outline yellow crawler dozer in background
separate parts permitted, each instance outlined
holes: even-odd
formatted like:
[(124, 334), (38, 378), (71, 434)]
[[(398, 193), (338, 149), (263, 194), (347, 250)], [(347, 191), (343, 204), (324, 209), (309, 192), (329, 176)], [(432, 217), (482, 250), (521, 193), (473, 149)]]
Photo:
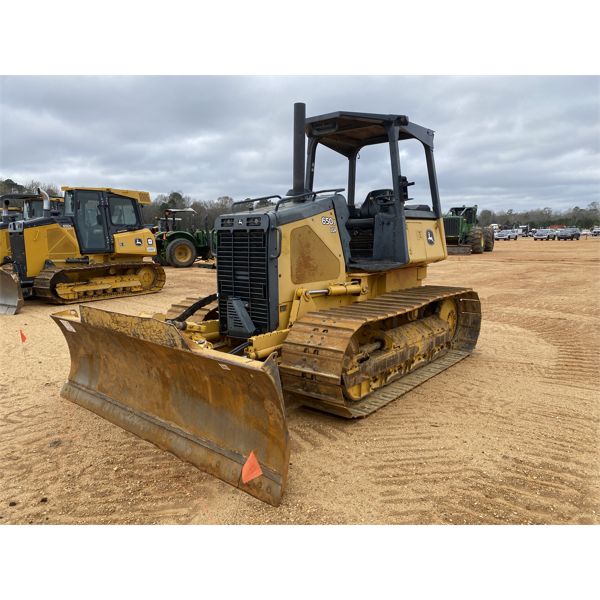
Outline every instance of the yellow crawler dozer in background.
[[(0, 196), (1, 217), (0, 220), (0, 265), (11, 258), (11, 249), (9, 239), (9, 223), (19, 220), (27, 220), (43, 216), (43, 208), (44, 196), (39, 188), (37, 193), (13, 193)], [(60, 215), (63, 211), (64, 201), (63, 197), (49, 196), (50, 208), (51, 215)], [(16, 201), (21, 203), (21, 205), (11, 205), (11, 201)]]
[(151, 231), (143, 226), (140, 205), (151, 203), (147, 192), (106, 188), (84, 188), (62, 187), (65, 194), (62, 209), (52, 210), (52, 199), (42, 191), (43, 207), (40, 215), (24, 212), (23, 219), (10, 222), (0, 233), (0, 240), (7, 236), (8, 247), (0, 258), (0, 313), (13, 314), (18, 311), (27, 297), (39, 297), (53, 303), (62, 304), (157, 292), (163, 287), (165, 280), (164, 268), (143, 259), (156, 256), (155, 238)]
[[(479, 297), (471, 289), (423, 285), (429, 263), (444, 260), (447, 254), (433, 155), (433, 132), (400, 115), (338, 112), (305, 119), (304, 104), (296, 104), (294, 126), (294, 185), (286, 197), (272, 196), (235, 203), (232, 213), (216, 219), (217, 291), (174, 314), (135, 317), (82, 306), (79, 314), (71, 309), (52, 315), (68, 341), (72, 364), (62, 395), (264, 501), (278, 505), (286, 485), (289, 457), (286, 402), (298, 403), (349, 418), (367, 415), (467, 356), (477, 344), (481, 317)], [(363, 147), (381, 143), (390, 150), (389, 188), (370, 191), (360, 208), (355, 205), (357, 155)], [(428, 205), (408, 204), (408, 180), (401, 175), (399, 144), (416, 139), (426, 156)], [(316, 150), (322, 145), (347, 158), (348, 200), (338, 190), (313, 190)], [(243, 476), (243, 467), (253, 451), (263, 474), (252, 479)], [(308, 138), (308, 163), (305, 174), (305, 133)], [(127, 377), (114, 377), (127, 364)], [(218, 308), (205, 311), (216, 299)]]

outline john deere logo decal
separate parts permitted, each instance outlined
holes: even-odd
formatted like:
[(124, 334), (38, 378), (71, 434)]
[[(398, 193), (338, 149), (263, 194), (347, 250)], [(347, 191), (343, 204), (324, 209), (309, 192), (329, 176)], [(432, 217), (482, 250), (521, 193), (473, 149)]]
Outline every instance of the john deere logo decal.
[(427, 230), (426, 233), (426, 237), (428, 244), (433, 245), (434, 245), (435, 241), (433, 231), (431, 230)]
[(141, 246), (143, 243), (141, 238), (136, 238), (135, 241), (135, 245), (137, 246)]

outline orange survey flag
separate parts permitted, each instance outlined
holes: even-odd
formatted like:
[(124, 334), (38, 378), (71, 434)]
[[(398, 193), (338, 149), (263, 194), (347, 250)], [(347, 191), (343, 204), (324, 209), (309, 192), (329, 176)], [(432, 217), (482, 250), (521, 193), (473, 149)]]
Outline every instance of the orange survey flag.
[(260, 465), (253, 451), (251, 451), (242, 469), (242, 482), (245, 484), (262, 475), (263, 473), (261, 469)]
[(19, 330), (21, 341), (23, 343), (25, 343), (27, 338), (23, 331), (21, 330)]

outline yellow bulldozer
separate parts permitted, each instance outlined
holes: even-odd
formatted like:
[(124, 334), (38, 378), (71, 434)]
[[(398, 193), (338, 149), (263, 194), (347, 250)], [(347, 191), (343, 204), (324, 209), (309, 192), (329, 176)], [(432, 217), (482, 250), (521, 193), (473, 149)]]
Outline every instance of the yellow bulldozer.
[[(39, 188), (37, 193), (11, 193), (0, 196), (0, 205), (2, 209), (0, 221), (0, 265), (5, 264), (11, 261), (12, 257), (9, 234), (9, 224), (19, 220), (27, 220), (43, 216), (43, 210), (44, 196)], [(63, 196), (49, 196), (50, 214), (56, 216), (62, 214), (64, 202)], [(11, 204), (11, 202), (17, 202), (20, 204)]]
[(20, 310), (26, 297), (40, 297), (52, 303), (63, 304), (156, 292), (163, 288), (165, 280), (164, 268), (143, 259), (156, 256), (155, 236), (143, 225), (140, 205), (151, 203), (147, 192), (106, 188), (85, 188), (63, 187), (64, 199), (51, 198), (42, 190), (28, 198), (24, 198), (23, 219), (11, 220), (6, 205), (0, 232), (0, 314), (14, 314)]
[[(424, 285), (428, 264), (446, 259), (447, 253), (433, 155), (433, 132), (410, 121), (404, 115), (339, 112), (306, 118), (304, 104), (295, 104), (293, 188), (286, 195), (250, 199), (234, 204), (232, 212), (216, 218), (217, 292), (156, 316), (130, 316), (84, 306), (52, 315), (68, 342), (72, 367), (62, 395), (265, 502), (278, 506), (286, 485), (290, 450), (285, 405), (303, 405), (347, 418), (364, 417), (464, 358), (475, 348), (479, 333), (481, 316), (478, 294), (468, 288)], [(355, 204), (357, 157), (362, 148), (376, 144), (389, 149), (388, 188), (369, 191), (360, 207)], [(410, 204), (407, 190), (412, 183), (401, 173), (400, 145), (417, 139), (428, 168), (425, 188), (431, 204)], [(322, 145), (347, 159), (347, 198), (337, 189), (315, 190), (316, 152)], [(126, 363), (128, 377), (115, 377)]]

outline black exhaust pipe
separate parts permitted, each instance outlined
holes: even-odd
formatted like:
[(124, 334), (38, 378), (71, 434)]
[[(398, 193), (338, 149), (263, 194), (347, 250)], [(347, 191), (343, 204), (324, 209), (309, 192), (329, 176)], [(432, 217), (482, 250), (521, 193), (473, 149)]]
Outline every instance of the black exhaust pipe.
[(11, 202), (7, 199), (5, 199), (3, 203), (2, 214), (2, 222), (4, 223), (8, 223), (9, 221), (9, 212), (8, 208)]
[(294, 118), (293, 141), (293, 188), (287, 192), (287, 196), (295, 196), (308, 193), (305, 187), (305, 131), (306, 105), (299, 102), (294, 104)]

